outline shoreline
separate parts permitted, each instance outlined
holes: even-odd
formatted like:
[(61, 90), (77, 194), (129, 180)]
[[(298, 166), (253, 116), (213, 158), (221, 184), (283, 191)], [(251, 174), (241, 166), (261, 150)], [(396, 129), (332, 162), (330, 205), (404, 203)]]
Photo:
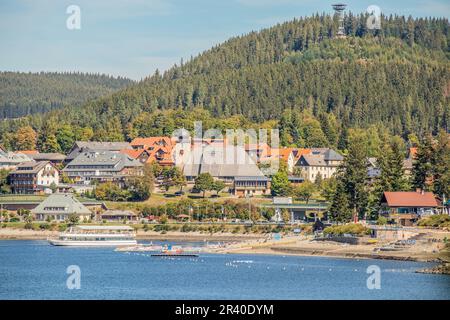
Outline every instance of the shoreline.
[[(164, 233), (152, 231), (147, 231), (139, 230), (136, 235), (136, 240), (179, 241), (219, 241), (223, 242), (225, 241), (229, 242), (240, 241), (257, 240), (264, 239), (266, 236), (262, 234), (225, 233), (213, 233), (215, 234), (196, 232), (187, 232), (171, 231)], [(38, 230), (32, 230), (9, 228), (0, 228), (0, 240), (46, 240), (50, 237), (55, 237), (59, 235), (60, 231)]]
[(290, 251), (285, 251), (278, 249), (269, 249), (267, 250), (243, 250), (231, 252), (224, 252), (224, 254), (232, 253), (239, 254), (254, 254), (265, 255), (288, 256), (317, 257), (338, 258), (342, 259), (359, 260), (367, 260), (371, 259), (376, 260), (405, 261), (418, 262), (438, 262), (437, 258), (435, 259), (424, 259), (409, 257), (410, 256), (405, 257), (393, 255), (367, 254), (355, 253), (351, 253), (333, 254), (320, 251), (310, 251), (301, 249)]
[[(138, 230), (136, 240), (159, 241), (200, 242), (231, 242), (228, 246), (224, 248), (213, 249), (210, 253), (221, 254), (259, 254), (283, 256), (297, 256), (322, 257), (352, 259), (376, 259), (398, 261), (433, 262), (438, 262), (443, 263), (440, 259), (438, 246), (434, 244), (421, 245), (416, 247), (398, 251), (390, 251), (386, 252), (374, 251), (378, 245), (370, 244), (350, 245), (328, 241), (312, 241), (311, 238), (300, 236), (288, 236), (279, 241), (269, 240), (265, 234), (246, 234), (218, 233), (214, 234), (197, 232), (189, 232), (187, 233), (175, 231), (164, 233), (152, 231), (146, 231)], [(58, 235), (59, 231), (47, 231), (31, 230), (8, 228), (2, 228), (0, 231), (0, 240), (47, 240), (48, 237), (53, 237)]]

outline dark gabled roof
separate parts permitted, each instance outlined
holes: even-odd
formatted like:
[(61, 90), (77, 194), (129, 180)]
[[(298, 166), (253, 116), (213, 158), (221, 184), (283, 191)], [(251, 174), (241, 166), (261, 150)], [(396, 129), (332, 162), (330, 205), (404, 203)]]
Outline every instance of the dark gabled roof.
[[(81, 171), (79, 170), (88, 171), (121, 171), (125, 167), (142, 167), (143, 164), (137, 160), (132, 158), (126, 154), (108, 151), (98, 152), (88, 151), (90, 152), (82, 152), (63, 169), (64, 172), (75, 171)], [(98, 168), (76, 168), (79, 166), (114, 166), (114, 168), (104, 168), (106, 169)]]
[(238, 181), (269, 181), (270, 179), (265, 176), (237, 176), (233, 178), (235, 179), (233, 180)]
[(47, 161), (45, 160), (52, 161), (63, 161), (66, 157), (65, 155), (58, 153), (37, 153), (39, 154), (34, 154), (30, 155), (31, 158), (36, 161)]
[(32, 161), (28, 162), (22, 163), (17, 166), (16, 170), (12, 171), (10, 174), (18, 174), (31, 173), (35, 174), (39, 172), (41, 170), (48, 164), (51, 162), (47, 161), (41, 161), (39, 162)]
[(73, 195), (69, 194), (52, 194), (39, 204), (36, 208), (32, 210), (32, 213), (37, 214), (66, 214), (64, 215), (73, 214), (89, 214), (92, 212), (87, 208), (77, 199)]
[(78, 141), (74, 144), (79, 148), (85, 148), (93, 150), (100, 150), (115, 151), (119, 151), (125, 149), (131, 149), (131, 145), (127, 142), (107, 142), (85, 141)]
[(343, 156), (339, 154), (335, 151), (332, 149), (328, 149), (324, 154), (324, 159), (327, 161), (342, 161), (344, 160)]
[(336, 164), (331, 165), (326, 162), (331, 161), (342, 161), (344, 160), (343, 156), (338, 153), (332, 149), (328, 148), (311, 148), (311, 153), (307, 154), (303, 154), (297, 162), (296, 166), (300, 165), (319, 166), (336, 166)]
[(72, 160), (78, 156), (81, 152), (86, 151), (113, 151), (118, 152), (125, 149), (132, 149), (131, 145), (127, 142), (100, 142), (80, 141), (76, 141), (73, 146), (66, 158), (66, 162)]
[(300, 164), (305, 164), (311, 166), (327, 166), (327, 163), (326, 163), (324, 158), (323, 155), (302, 155), (299, 161), (300, 161)]
[[(223, 147), (211, 148), (204, 149), (200, 147), (196, 149), (192, 152), (191, 159), (189, 159), (183, 169), (184, 176), (197, 176), (202, 173), (209, 173), (214, 177), (263, 177), (265, 176), (248, 154), (243, 147), (235, 146), (229, 146)], [(197, 164), (197, 159), (199, 160)]]

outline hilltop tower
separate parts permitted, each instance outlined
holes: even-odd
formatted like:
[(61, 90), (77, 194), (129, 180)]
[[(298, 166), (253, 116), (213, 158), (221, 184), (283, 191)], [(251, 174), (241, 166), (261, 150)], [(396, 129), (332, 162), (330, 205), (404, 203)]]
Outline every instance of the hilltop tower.
[(345, 37), (344, 20), (344, 11), (347, 5), (345, 4), (339, 3), (337, 4), (333, 4), (332, 6), (335, 12), (339, 19), (339, 27), (337, 35), (339, 38)]

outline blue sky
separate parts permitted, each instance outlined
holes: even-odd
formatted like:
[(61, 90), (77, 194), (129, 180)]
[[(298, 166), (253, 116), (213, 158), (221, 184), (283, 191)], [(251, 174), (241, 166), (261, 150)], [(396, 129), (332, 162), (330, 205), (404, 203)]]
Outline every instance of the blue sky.
[[(0, 71), (73, 71), (94, 72), (126, 76), (136, 80), (153, 73), (156, 69), (165, 70), (182, 59), (186, 59), (222, 42), (230, 37), (261, 29), (296, 17), (307, 16), (317, 12), (331, 12), (330, 4), (336, 1), (294, 0), (69, 0), (0, 0)], [(393, 13), (416, 16), (450, 17), (450, 0), (432, 0), (428, 1), (408, 0), (395, 1), (389, 0), (346, 0), (349, 10), (362, 13), (370, 5), (378, 5), (385, 14)], [(66, 12), (68, 5), (78, 5), (81, 10), (81, 30), (68, 30), (65, 22), (69, 16)]]

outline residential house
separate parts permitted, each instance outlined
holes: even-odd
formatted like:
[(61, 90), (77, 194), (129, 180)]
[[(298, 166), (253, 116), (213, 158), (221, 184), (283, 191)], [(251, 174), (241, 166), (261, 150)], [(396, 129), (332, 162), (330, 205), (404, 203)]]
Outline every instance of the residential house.
[(225, 182), (230, 193), (239, 196), (248, 196), (266, 194), (270, 194), (270, 179), (265, 176), (258, 167), (250, 155), (246, 152), (244, 147), (216, 144), (218, 145), (199, 146), (193, 150), (190, 161), (184, 166), (183, 171), (187, 181), (192, 184), (197, 176), (203, 173), (210, 173), (214, 178)]
[(29, 155), (32, 159), (39, 162), (40, 161), (48, 161), (56, 165), (59, 165), (63, 163), (66, 157), (66, 156), (60, 153), (35, 153)]
[(275, 155), (287, 165), (288, 173), (293, 174), (294, 172), (295, 165), (298, 161), (302, 155), (310, 154), (311, 153), (311, 149), (299, 148), (292, 148), (284, 147), (286, 148), (274, 149), (272, 148), (270, 152), (271, 156)]
[(8, 170), (12, 170), (16, 169), (19, 164), (21, 163), (33, 161), (30, 157), (26, 155), (21, 153), (13, 152), (0, 151), (0, 170), (3, 169)]
[(134, 150), (146, 150), (148, 154), (147, 158), (146, 163), (156, 162), (162, 166), (171, 166), (175, 165), (173, 154), (174, 149), (175, 145), (175, 141), (169, 137), (150, 137), (146, 138), (137, 138), (133, 140), (130, 144)]
[(344, 157), (332, 149), (326, 148), (312, 148), (310, 153), (301, 155), (295, 166), (300, 168), (302, 177), (309, 181), (314, 182), (319, 175), (324, 179), (331, 178), (336, 172), (338, 168), (343, 161)]
[(45, 221), (49, 220), (56, 221), (64, 221), (68, 219), (70, 215), (77, 215), (80, 221), (86, 221), (90, 220), (92, 216), (92, 212), (71, 194), (53, 194), (48, 197), (35, 208), (31, 210), (31, 213), (35, 215), (37, 221)]
[(78, 184), (91, 184), (92, 181), (101, 182), (113, 182), (123, 186), (126, 179), (133, 176), (143, 176), (143, 164), (127, 155), (119, 152), (104, 151), (100, 152), (88, 151), (80, 154), (61, 171)]
[(59, 182), (59, 172), (52, 163), (45, 161), (38, 162), (33, 161), (27, 162), (18, 165), (16, 169), (10, 172), (9, 177), (11, 188), (13, 193), (22, 194), (28, 194), (51, 193), (52, 186), (56, 187)]
[(154, 148), (151, 152), (149, 157), (147, 161), (147, 163), (151, 163), (156, 162), (160, 165), (164, 167), (168, 167), (176, 165), (175, 164), (175, 162), (172, 156), (172, 153), (173, 149), (169, 147), (161, 147), (159, 146)]
[(384, 192), (381, 203), (381, 214), (388, 217), (401, 225), (410, 226), (422, 216), (436, 213), (439, 207), (439, 203), (432, 192), (417, 191), (415, 192)]
[(108, 210), (100, 214), (100, 218), (102, 221), (113, 222), (120, 222), (125, 221), (136, 222), (138, 219), (138, 215), (135, 213), (131, 211), (127, 210)]
[(106, 152), (106, 151), (118, 153), (122, 150), (131, 149), (131, 145), (127, 142), (96, 142), (76, 141), (73, 146), (69, 152), (65, 160), (65, 163), (69, 163), (82, 153), (91, 151), (100, 152)]

